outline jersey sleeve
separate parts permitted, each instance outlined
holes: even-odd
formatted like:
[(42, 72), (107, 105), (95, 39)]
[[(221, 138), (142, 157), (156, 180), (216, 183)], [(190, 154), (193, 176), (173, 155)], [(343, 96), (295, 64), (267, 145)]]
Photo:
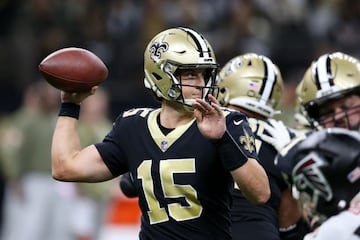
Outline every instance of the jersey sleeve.
[(124, 160), (126, 156), (119, 142), (119, 138), (121, 138), (121, 129), (124, 127), (122, 115), (120, 115), (116, 120), (110, 132), (105, 136), (104, 140), (100, 143), (95, 144), (95, 146), (99, 152), (104, 162), (115, 177), (119, 175), (128, 171), (128, 166)]

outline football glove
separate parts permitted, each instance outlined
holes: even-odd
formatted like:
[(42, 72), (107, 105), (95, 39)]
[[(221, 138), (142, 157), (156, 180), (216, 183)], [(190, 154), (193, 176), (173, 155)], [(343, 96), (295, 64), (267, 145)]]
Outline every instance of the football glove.
[(266, 122), (264, 127), (265, 131), (260, 137), (262, 140), (268, 143), (273, 146), (279, 152), (289, 143), (291, 142), (291, 134), (290, 130), (286, 127), (282, 121), (280, 121), (273, 119), (268, 119), (268, 122)]

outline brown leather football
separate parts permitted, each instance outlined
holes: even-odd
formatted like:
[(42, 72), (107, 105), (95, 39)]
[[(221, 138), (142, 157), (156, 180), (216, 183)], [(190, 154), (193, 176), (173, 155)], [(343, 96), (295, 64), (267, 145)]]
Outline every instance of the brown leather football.
[(71, 47), (58, 50), (52, 53), (42, 60), (38, 67), (41, 73), (48, 83), (58, 89), (68, 92), (85, 92), (90, 90), (94, 86), (101, 84), (108, 76), (108, 70), (106, 66), (100, 58), (90, 51), (82, 48)]

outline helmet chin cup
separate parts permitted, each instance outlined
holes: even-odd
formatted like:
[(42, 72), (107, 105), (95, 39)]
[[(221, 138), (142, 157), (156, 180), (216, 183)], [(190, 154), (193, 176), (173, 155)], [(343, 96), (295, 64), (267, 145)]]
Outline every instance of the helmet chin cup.
[(192, 105), (195, 101), (195, 99), (184, 99), (183, 103), (188, 106), (192, 106)]

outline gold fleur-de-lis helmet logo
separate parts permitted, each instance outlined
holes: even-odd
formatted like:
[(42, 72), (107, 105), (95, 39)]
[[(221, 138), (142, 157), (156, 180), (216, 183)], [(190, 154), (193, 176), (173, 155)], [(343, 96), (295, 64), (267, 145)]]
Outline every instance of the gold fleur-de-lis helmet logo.
[(253, 136), (249, 135), (249, 134), (244, 128), (243, 130), (245, 135), (240, 137), (239, 139), (240, 143), (245, 147), (243, 148), (251, 153), (255, 151), (255, 141)]

